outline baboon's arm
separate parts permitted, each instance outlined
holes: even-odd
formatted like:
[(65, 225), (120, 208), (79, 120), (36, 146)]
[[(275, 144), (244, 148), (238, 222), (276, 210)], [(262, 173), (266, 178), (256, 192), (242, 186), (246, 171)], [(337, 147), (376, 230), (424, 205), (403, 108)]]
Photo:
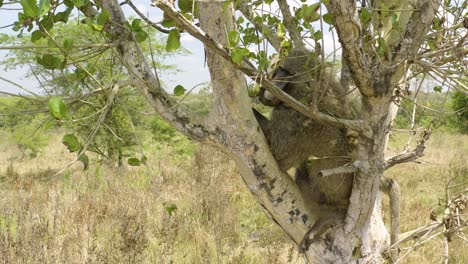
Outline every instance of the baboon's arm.
[(259, 124), (261, 129), (263, 132), (265, 137), (268, 139), (270, 138), (270, 120), (269, 120), (262, 114), (254, 108), (252, 108), (252, 110), (256, 119)]

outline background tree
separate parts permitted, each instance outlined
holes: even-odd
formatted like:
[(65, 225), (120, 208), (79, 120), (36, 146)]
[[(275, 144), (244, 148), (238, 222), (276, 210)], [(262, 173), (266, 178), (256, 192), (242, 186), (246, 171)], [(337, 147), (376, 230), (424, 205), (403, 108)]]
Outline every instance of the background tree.
[[(397, 246), (389, 247), (381, 213), (379, 190), (383, 171), (400, 163), (414, 160), (423, 155), (424, 145), (430, 134), (430, 128), (425, 132), (414, 150), (409, 150), (390, 158), (385, 157), (388, 136), (400, 97), (405, 96), (405, 85), (411, 77), (423, 73), (444, 80), (466, 92), (466, 85), (460, 81), (464, 69), (463, 60), (466, 54), (465, 2), (437, 1), (328, 1), (292, 7), (287, 1), (267, 2), (204, 2), (178, 1), (178, 9), (170, 2), (157, 0), (152, 3), (164, 12), (163, 29), (158, 24), (150, 23), (154, 27), (169, 34), (166, 49), (172, 51), (180, 47), (180, 31), (187, 32), (204, 43), (212, 82), (214, 99), (213, 107), (206, 118), (181, 107), (162, 89), (157, 75), (148, 64), (139, 43), (146, 36), (140, 23), (128, 23), (118, 2), (105, 0), (101, 2), (75, 1), (58, 2), (27, 0), (21, 2), (23, 9), (14, 28), (19, 31), (35, 29), (32, 34), (35, 38), (55, 39), (52, 34), (54, 23), (64, 21), (67, 14), (58, 10), (78, 8), (86, 17), (85, 22), (103, 33), (130, 77), (129, 81), (134, 87), (138, 87), (152, 107), (177, 130), (198, 141), (216, 146), (228, 153), (235, 161), (248, 187), (272, 218), (299, 247), (310, 263), (380, 263), (387, 251)], [(344, 213), (331, 206), (332, 213), (325, 213), (319, 200), (306, 199), (292, 178), (280, 169), (252, 112), (245, 80), (246, 76), (257, 82), (285, 105), (323, 125), (347, 131), (356, 138), (354, 150), (342, 154), (352, 159), (348, 164), (336, 168), (316, 167), (320, 175), (346, 174), (353, 179), (348, 181), (351, 193)], [(342, 48), (343, 66), (340, 82), (343, 88), (340, 105), (345, 108), (348, 104), (345, 95), (355, 87), (359, 92), (360, 109), (355, 117), (333, 116), (328, 113), (317, 95), (325, 93), (327, 78), (321, 78), (326, 70), (323, 35), (325, 24), (332, 26), (337, 34)], [(314, 99), (308, 105), (284, 92), (268, 74), (272, 52), (285, 59), (291, 51), (309, 54), (312, 65), (319, 65), (310, 86)], [(97, 128), (110, 112), (116, 93), (129, 83), (105, 84), (95, 81), (96, 88), (108, 91), (107, 102), (97, 121)], [(40, 63), (52, 68), (63, 68), (65, 59), (79, 65), (79, 61), (67, 52), (68, 43), (55, 43), (62, 53), (61, 57), (43, 55)], [(59, 118), (62, 114), (61, 101), (52, 101), (50, 109)], [(262, 13), (264, 5), (277, 4), (277, 13)], [(439, 222), (437, 226), (445, 225), (447, 235), (457, 226)], [(414, 232), (401, 238), (412, 238), (418, 232)], [(85, 143), (79, 154), (83, 153), (89, 144)], [(174, 92), (182, 93), (183, 89), (179, 86)], [(235, 9), (240, 12), (235, 20)], [(322, 140), (330, 139), (325, 135)]]
[[(54, 27), (55, 42), (60, 43), (83, 65), (80, 69), (67, 61), (65, 56), (60, 56), (60, 50), (55, 47), (44, 38), (37, 37), (37, 33), (30, 35), (26, 34), (21, 38), (5, 38), (4, 44), (18, 47), (23, 46), (28, 48), (12, 50), (2, 61), (6, 71), (28, 66), (27, 78), (35, 78), (39, 81), (45, 94), (49, 96), (60, 96), (66, 98), (72, 103), (68, 105), (68, 113), (74, 119), (60, 120), (58, 125), (65, 125), (68, 131), (73, 131), (81, 141), (85, 141), (89, 134), (93, 129), (99, 117), (96, 113), (103, 109), (107, 103), (107, 95), (96, 89), (92, 83), (96, 80), (106, 83), (117, 82), (125, 79), (126, 74), (124, 69), (116, 61), (116, 57), (113, 50), (107, 46), (105, 37), (91, 26), (74, 19), (66, 24), (59, 24)], [(136, 156), (144, 157), (143, 153), (139, 153), (139, 133), (135, 130), (141, 123), (151, 123), (145, 127), (156, 127), (162, 125), (160, 120), (153, 120), (141, 114), (147, 110), (146, 104), (139, 93), (132, 88), (118, 93), (115, 101), (103, 125), (96, 133), (87, 150), (111, 162), (117, 162), (120, 167), (123, 157)], [(33, 127), (21, 132), (19, 128), (25, 130), (23, 126), (15, 128), (17, 120), (22, 120), (25, 125), (34, 119), (43, 119), (44, 116), (30, 114), (23, 119), (21, 112), (27, 111), (31, 113), (31, 100), (39, 111), (45, 109), (47, 101), (42, 100), (38, 102), (32, 100), (20, 99), (15, 108), (8, 107), (9, 119), (5, 124), (15, 135), (20, 145), (30, 149), (35, 153), (40, 149), (32, 142), (41, 142), (44, 147), (44, 140), (38, 141), (36, 136), (31, 138)], [(141, 44), (145, 55), (148, 59), (157, 54), (158, 61), (152, 61), (159, 71), (171, 72), (175, 70), (174, 65), (165, 65), (160, 62), (171, 55), (165, 49), (160, 36), (153, 29), (149, 29), (148, 35), (144, 31), (145, 41)], [(188, 52), (180, 48), (178, 53), (183, 54)], [(139, 19), (134, 19), (134, 24), (138, 23)], [(52, 62), (59, 62), (55, 66)], [(24, 141), (23, 138), (32, 140)]]

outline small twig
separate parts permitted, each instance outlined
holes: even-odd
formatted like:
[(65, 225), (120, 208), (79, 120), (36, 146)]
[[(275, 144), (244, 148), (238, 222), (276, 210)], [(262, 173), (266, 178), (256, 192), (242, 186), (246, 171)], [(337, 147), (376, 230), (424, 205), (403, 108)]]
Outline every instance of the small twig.
[(182, 100), (180, 100), (166, 111), (170, 111), (174, 109), (180, 105), (185, 99), (196, 87), (206, 84), (207, 83), (200, 83), (192, 87), (189, 91), (184, 94), (183, 98), (180, 99)]
[(17, 83), (2, 77), (0, 77), (0, 80), (4, 81), (13, 85), (26, 92), (28, 92), (28, 93), (37, 97), (39, 97), (41, 96), (37, 94), (21, 85)]

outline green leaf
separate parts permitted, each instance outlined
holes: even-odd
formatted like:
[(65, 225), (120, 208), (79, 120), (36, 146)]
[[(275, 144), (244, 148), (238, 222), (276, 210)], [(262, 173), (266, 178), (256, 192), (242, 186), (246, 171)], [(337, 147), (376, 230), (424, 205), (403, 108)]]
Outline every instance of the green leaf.
[(233, 48), (237, 46), (239, 42), (240, 38), (240, 34), (238, 32), (234, 31), (230, 31), (229, 33), (228, 31), (228, 47)]
[(41, 57), (38, 57), (37, 60), (38, 64), (42, 65), (43, 66), (48, 69), (57, 69), (62, 68), (63, 64), (63, 60), (62, 60), (58, 57), (50, 54), (46, 54)]
[(72, 0), (74, 4), (77, 8), (80, 8), (86, 6), (89, 2), (89, 0)]
[(50, 10), (51, 6), (51, 0), (40, 0), (39, 5), (39, 16), (42, 16), (46, 14)]
[(63, 136), (62, 143), (67, 147), (70, 152), (74, 152), (79, 150), (81, 148), (81, 144), (80, 144), (78, 139), (75, 135), (71, 134), (67, 134)]
[(101, 13), (98, 15), (97, 20), (96, 19), (98, 25), (103, 26), (105, 25), (108, 20), (109, 22), (110, 16), (109, 12), (105, 9), (103, 9)]
[(231, 57), (233, 62), (238, 63), (236, 64), (241, 64), (243, 60), (244, 56), (246, 56), (250, 54), (250, 52), (248, 49), (244, 48), (235, 48), (232, 52)]
[(176, 25), (175, 21), (169, 18), (165, 19), (164, 19), (161, 24), (163, 27), (170, 28), (175, 27)]
[(184, 13), (190, 13), (192, 11), (193, 1), (191, 0), (179, 0), (178, 2), (178, 6), (180, 10)]
[(89, 167), (89, 159), (87, 155), (83, 153), (83, 154), (79, 156), (78, 160), (82, 162), (84, 166), (84, 170), (87, 170)]
[(282, 23), (278, 23), (276, 31), (277, 36), (280, 38), (284, 38), (285, 36), (285, 27)]
[(68, 21), (69, 17), (70, 14), (73, 9), (73, 7), (68, 7), (66, 11), (62, 12), (59, 12), (55, 14), (53, 18), (54, 22), (62, 22), (66, 23)]
[(31, 37), (31, 42), (35, 43), (35, 42), (39, 40), (43, 37), (43, 33), (39, 30), (36, 30), (32, 32)]
[(40, 24), (45, 30), (49, 31), (53, 28), (54, 24), (54, 22), (52, 18), (48, 16), (44, 17), (40, 22)]
[(286, 48), (287, 50), (287, 48), (291, 47), (291, 42), (288, 40), (284, 40), (280, 43), (280, 47), (282, 48)]
[(142, 42), (146, 40), (148, 36), (147, 32), (143, 31), (145, 30), (140, 30), (135, 32), (135, 37), (138, 42)]
[(141, 163), (139, 159), (134, 157), (132, 157), (127, 160), (127, 161), (130, 166), (139, 166)]
[(48, 106), (50, 115), (54, 118), (58, 120), (60, 120), (66, 117), (67, 111), (66, 105), (61, 97), (52, 97), (49, 101)]
[(268, 56), (265, 51), (259, 51), (257, 55), (258, 65), (258, 70), (261, 72), (266, 71), (270, 63), (269, 59), (268, 61)]
[(36, 0), (21, 0), (20, 3), (23, 9), (24, 15), (27, 17), (35, 17), (39, 15), (38, 9)]
[(386, 43), (384, 38), (379, 38), (378, 41), (378, 45), (377, 52), (379, 56), (384, 56), (388, 50), (388, 47)]
[(68, 52), (72, 50), (71, 49), (73, 48), (73, 39), (67, 38), (63, 41), (63, 46), (64, 50)]
[(399, 18), (397, 13), (392, 13), (391, 18), (392, 28), (397, 29), (398, 29), (399, 25)]
[(433, 89), (435, 92), (441, 93), (442, 91), (442, 86), (434, 86)]
[(322, 16), (324, 22), (328, 24), (333, 25), (333, 18), (331, 14), (329, 13), (325, 14), (324, 13), (323, 18)]
[(179, 96), (181, 96), (185, 94), (186, 90), (182, 85), (177, 85), (174, 89), (174, 95)]
[(139, 19), (134, 19), (132, 22), (131, 29), (132, 27), (132, 30), (136, 31), (141, 29), (141, 20)]
[(0, 7), (4, 6), (3, 5), (3, 0), (0, 0)]
[(368, 9), (364, 8), (360, 10), (362, 11), (361, 12), (359, 16), (361, 23), (364, 25), (368, 24), (371, 20), (372, 16), (372, 14)]
[(319, 31), (314, 32), (313, 37), (314, 35), (314, 40), (318, 41), (318, 40), (322, 39), (323, 35), (321, 30), (317, 30)]
[(321, 15), (317, 14), (317, 11), (320, 7), (320, 1), (319, 3), (315, 3), (311, 5), (304, 5), (301, 9), (300, 16), (306, 21), (311, 22), (315, 21), (321, 17), (319, 16)]
[(175, 51), (181, 46), (180, 41), (180, 33), (178, 29), (174, 29), (170, 31), (167, 41), (166, 46), (166, 50), (167, 52), (171, 52)]

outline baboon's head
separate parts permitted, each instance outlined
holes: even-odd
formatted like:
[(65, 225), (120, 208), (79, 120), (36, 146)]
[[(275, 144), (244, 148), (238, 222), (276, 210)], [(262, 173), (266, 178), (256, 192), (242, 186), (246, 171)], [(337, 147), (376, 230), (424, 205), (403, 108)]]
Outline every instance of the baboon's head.
[[(294, 50), (289, 53), (288, 56), (278, 63), (279, 65), (271, 72), (271, 79), (275, 85), (296, 99), (301, 100), (306, 100), (311, 94), (311, 89), (309, 84), (314, 81), (316, 70), (315, 64), (311, 58), (311, 53)], [(259, 94), (259, 98), (262, 103), (268, 106), (275, 106), (280, 105), (281, 101), (263, 88), (261, 88)]]

